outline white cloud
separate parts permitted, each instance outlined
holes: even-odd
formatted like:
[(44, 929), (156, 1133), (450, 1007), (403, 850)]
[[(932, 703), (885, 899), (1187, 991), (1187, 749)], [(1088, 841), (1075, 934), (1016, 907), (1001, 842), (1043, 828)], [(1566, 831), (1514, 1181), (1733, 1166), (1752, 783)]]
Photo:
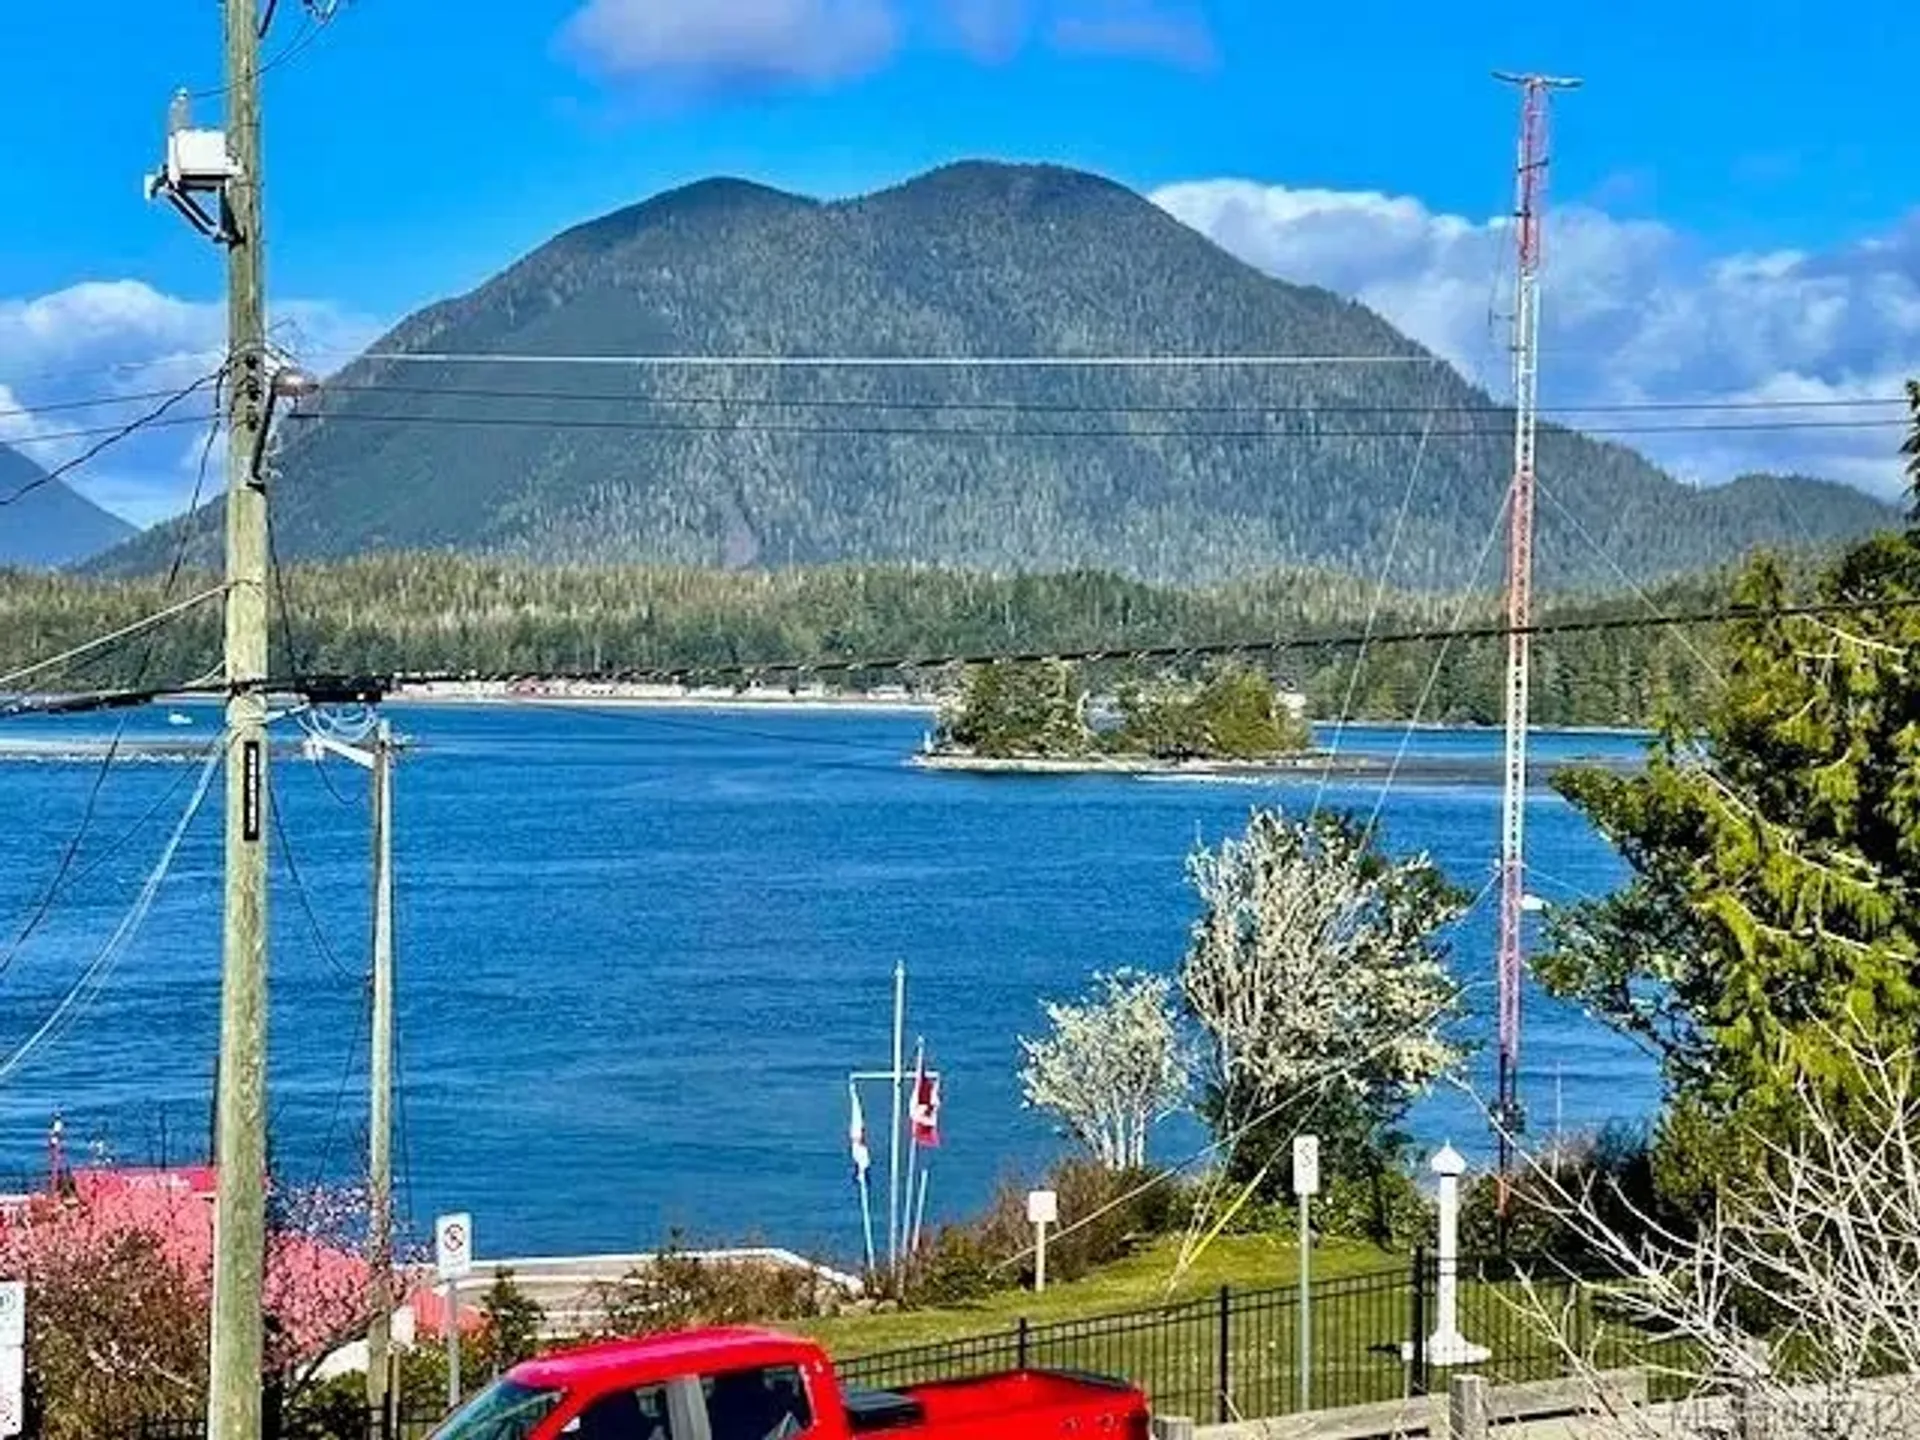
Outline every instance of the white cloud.
[(566, 23), (561, 35), (561, 48), (585, 69), (609, 79), (653, 81), (672, 89), (700, 91), (799, 84), (818, 85), (865, 73), (887, 60), (899, 42), (900, 28), (892, 0), (588, 0)]
[[(170, 296), (138, 280), (87, 281), (40, 297), (0, 300), (0, 438), (47, 467), (74, 459), (110, 431), (156, 407), (166, 397), (217, 370), (224, 349), (225, 306)], [(67, 477), (76, 490), (139, 525), (149, 524), (183, 508), (194, 483), (208, 403), (197, 396), (169, 409), (167, 419), (185, 422), (144, 431), (115, 446)], [(274, 307), (273, 342), (317, 371), (331, 370), (373, 339), (379, 328), (371, 319), (327, 302), (291, 300)], [(221, 479), (213, 466), (206, 491), (217, 494)]]
[(557, 35), (558, 51), (582, 71), (603, 80), (637, 85), (672, 99), (796, 87), (818, 88), (877, 71), (909, 44), (959, 50), (986, 64), (1009, 61), (1037, 39), (1062, 52), (1143, 59), (1193, 68), (1208, 67), (1218, 58), (1214, 39), (1196, 0), (582, 0)]
[[(1652, 401), (1857, 400), (1898, 396), (1903, 379), (1920, 372), (1920, 213), (1887, 234), (1825, 251), (1716, 254), (1682, 231), (1574, 205), (1549, 218), (1543, 312), (1543, 397), (1552, 406)], [(1293, 189), (1241, 180), (1212, 180), (1169, 186), (1152, 197), (1165, 209), (1257, 267), (1290, 281), (1316, 284), (1359, 299), (1495, 392), (1505, 394), (1510, 222), (1436, 213), (1416, 199), (1369, 192)], [(1577, 417), (1597, 426), (1793, 420), (1809, 428), (1621, 436), (1688, 478), (1717, 482), (1749, 470), (1799, 470), (1841, 479), (1889, 497), (1899, 492), (1898, 430), (1825, 428), (1834, 422), (1899, 416), (1884, 407), (1768, 414)]]
[(1169, 4), (1164, 0), (1081, 0), (1077, 3), (1063, 4), (1051, 27), (1051, 37), (1055, 45), (1065, 51), (1156, 60), (1191, 69), (1204, 69), (1216, 63), (1218, 55), (1211, 30), (1197, 7)]

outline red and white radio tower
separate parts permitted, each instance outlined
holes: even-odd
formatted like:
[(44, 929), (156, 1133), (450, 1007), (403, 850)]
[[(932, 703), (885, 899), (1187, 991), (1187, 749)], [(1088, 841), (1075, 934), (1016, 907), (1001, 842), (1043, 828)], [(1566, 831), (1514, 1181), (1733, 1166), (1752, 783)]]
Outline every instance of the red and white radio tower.
[(1525, 1125), (1518, 1090), (1521, 1025), (1521, 990), (1524, 965), (1522, 922), (1525, 904), (1524, 836), (1530, 684), (1530, 640), (1535, 504), (1539, 306), (1539, 283), (1548, 160), (1548, 108), (1553, 91), (1577, 87), (1578, 79), (1499, 72), (1497, 78), (1520, 88), (1522, 105), (1516, 188), (1515, 233), (1517, 256), (1513, 346), (1515, 441), (1509, 512), (1509, 543), (1506, 585), (1508, 648), (1498, 954), (1498, 1097), (1493, 1117), (1497, 1137), (1500, 1208), (1504, 1215), (1514, 1138)]

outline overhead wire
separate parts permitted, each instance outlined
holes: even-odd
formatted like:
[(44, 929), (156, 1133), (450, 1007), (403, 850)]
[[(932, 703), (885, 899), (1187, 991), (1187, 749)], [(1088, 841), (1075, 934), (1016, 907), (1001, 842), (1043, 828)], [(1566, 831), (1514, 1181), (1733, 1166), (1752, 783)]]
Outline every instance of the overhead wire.
[[(105, 781), (121, 751), (131, 716), (130, 712), (122, 714), (88, 789), (79, 822), (63, 848), (55, 869), (28, 915), (0, 956), (0, 975), (4, 974), (49, 915), (70, 874), (94, 819)], [(200, 453), (195, 482), (177, 548), (161, 585), (161, 600), (168, 598), (182, 571), (192, 531), (192, 523), (203, 493), (212, 447), (219, 432), (219, 388), (227, 370), (224, 365), (215, 374), (215, 415)], [(145, 680), (154, 660), (156, 633), (150, 629), (135, 674), (137, 687)], [(117, 849), (126, 837), (108, 848)]]
[(1321, 808), (1365, 666), (1369, 641), (1386, 598), (1405, 523), (1427, 451), (1433, 416), (1429, 413), (1428, 434), (1423, 435), (1409, 471), (1391, 531), (1387, 552), (1367, 615), (1362, 638), (1355, 654), (1325, 763), (1322, 767), (1311, 808), (1309, 823)]
[[(1615, 575), (1652, 614), (1659, 615), (1660, 607), (1648, 592), (1593, 535), (1576, 514), (1536, 478), (1535, 490), (1546, 498), (1555, 511), (1570, 524), (1581, 540), (1613, 571)], [(1727, 684), (1726, 674), (1681, 630), (1681, 640), (1695, 660), (1716, 683), (1724, 689)]]
[[(1493, 403), (1451, 404), (1194, 402), (981, 400), (921, 399), (893, 397), (799, 396), (728, 394), (673, 394), (405, 384), (334, 379), (321, 383), (319, 396), (381, 394), (421, 398), (496, 399), (632, 405), (669, 408), (718, 407), (812, 411), (876, 410), (921, 413), (1091, 415), (1136, 414), (1169, 415), (1324, 414), (1347, 415), (1482, 415), (1510, 420), (1511, 407)], [(1811, 411), (1906, 408), (1904, 396), (1849, 399), (1757, 400), (1676, 399), (1541, 406), (1542, 416), (1684, 413), (1789, 413)], [(0, 419), (107, 408), (166, 398), (172, 391), (148, 390), (69, 399), (36, 406), (0, 407)], [(113, 428), (101, 428), (27, 436), (28, 440), (73, 438)]]
[(0, 1064), (0, 1083), (17, 1071), (44, 1042), (72, 1023), (100, 991), (125, 948), (145, 920), (176, 857), (192, 821), (206, 798), (224, 750), (221, 740), (211, 743), (194, 791), (134, 901), (101, 948), (39, 1026)]
[(337, 978), (351, 985), (365, 984), (368, 978), (365, 973), (352, 971), (339, 959), (327, 937), (303, 873), (297, 860), (283, 815), (275, 780), (269, 768), (268, 781), (268, 807), (283, 865), (303, 916), (316, 953)]
[(546, 366), (597, 368), (757, 370), (903, 370), (1022, 369), (1045, 370), (1123, 369), (1281, 369), (1381, 365), (1446, 365), (1441, 357), (1423, 353), (1346, 354), (1164, 354), (940, 356), (936, 355), (656, 354), (551, 354), (515, 352), (367, 351), (361, 358), (368, 362), (401, 364)]
[[(76, 471), (112, 447), (144, 429), (154, 428), (166, 422), (169, 412), (222, 377), (226, 371), (223, 367), (172, 393), (156, 407), (121, 425), (105, 427), (97, 431), (56, 433), (31, 437), (36, 440), (83, 438), (89, 433), (99, 435), (100, 439), (77, 456), (53, 467), (26, 481), (12, 491), (0, 496), (0, 508), (16, 503), (27, 495)], [(187, 417), (187, 423), (199, 423), (203, 417)]]
[(117, 629), (103, 634), (59, 653), (0, 676), (0, 691), (4, 691), (31, 677), (102, 649), (114, 646), (181, 615), (226, 592), (227, 587), (223, 584), (210, 587), (186, 599), (165, 607)]
[[(1376, 796), (1363, 833), (1371, 837), (1378, 828), (1382, 814), (1410, 750), (1414, 733), (1422, 722), (1454, 642), (1454, 633), (1441, 638), (1440, 647), (1430, 666), (1414, 708), (1404, 725), (1386, 775)], [(1483, 569), (1503, 526), (1511, 498), (1509, 489), (1506, 499), (1497, 510), (1483, 543), (1456, 612), (1452, 631), (1458, 632)], [(1508, 632), (1505, 626), (1498, 632), (1504, 637)]]
[[(727, 394), (674, 394), (401, 384), (336, 379), (323, 382), (318, 392), (322, 398), (338, 394), (385, 394), (426, 398), (505, 399), (675, 407), (720, 407), (813, 410), (861, 409), (940, 413), (1092, 414), (1403, 414), (1412, 415), (1479, 414), (1511, 418), (1511, 407), (1492, 403), (1460, 404), (1257, 403), (1035, 401), (1006, 399), (968, 401), (890, 397), (790, 396)], [(1862, 400), (1752, 401), (1684, 400), (1604, 403), (1543, 407), (1542, 414), (1586, 414), (1702, 412), (1758, 412), (1906, 407), (1905, 397), (1892, 396)]]
[[(1421, 439), (1426, 430), (1356, 427), (1238, 428), (1084, 426), (972, 428), (954, 425), (834, 424), (758, 421), (671, 421), (631, 418), (503, 415), (495, 414), (368, 413), (356, 410), (298, 410), (287, 415), (290, 422), (376, 424), (513, 429), (605, 431), (635, 434), (686, 435), (738, 434), (828, 438), (916, 438), (970, 440), (1186, 440), (1211, 443), (1269, 443), (1338, 440)], [(1579, 433), (1590, 436), (1671, 435), (1905, 429), (1907, 419), (1891, 419), (1738, 421), (1671, 424), (1629, 424), (1583, 427)], [(1506, 439), (1505, 427), (1466, 426), (1431, 430), (1428, 440)]]

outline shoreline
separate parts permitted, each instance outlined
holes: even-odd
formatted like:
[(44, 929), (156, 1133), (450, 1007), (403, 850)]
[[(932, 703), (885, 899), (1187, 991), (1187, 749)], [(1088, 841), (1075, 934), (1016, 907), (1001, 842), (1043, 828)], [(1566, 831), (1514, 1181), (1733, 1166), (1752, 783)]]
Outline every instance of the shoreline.
[(515, 692), (504, 687), (474, 688), (402, 688), (389, 695), (387, 703), (414, 706), (474, 706), (576, 708), (688, 709), (798, 713), (831, 712), (894, 714), (935, 714), (937, 702), (904, 694), (874, 694), (862, 692), (815, 692), (707, 690), (663, 687), (640, 687), (596, 693), (570, 692)]
[[(1358, 782), (1393, 780), (1402, 784), (1468, 784), (1497, 782), (1504, 770), (1499, 757), (1390, 757), (1374, 753), (1317, 751), (1270, 760), (1163, 760), (1150, 757), (996, 757), (922, 751), (908, 758), (909, 767), (933, 774), (1027, 777), (1105, 777), (1159, 780), (1265, 781), (1327, 778)], [(1566, 765), (1590, 765), (1626, 773), (1637, 773), (1640, 763), (1625, 757), (1582, 757), (1555, 764), (1535, 765), (1529, 775), (1529, 789), (1550, 788), (1554, 774)]]

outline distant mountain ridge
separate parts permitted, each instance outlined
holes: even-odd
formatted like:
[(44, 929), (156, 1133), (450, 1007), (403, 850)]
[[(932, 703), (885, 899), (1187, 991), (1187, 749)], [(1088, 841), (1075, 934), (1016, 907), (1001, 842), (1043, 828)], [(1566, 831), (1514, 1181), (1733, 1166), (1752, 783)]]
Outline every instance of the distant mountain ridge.
[(136, 527), (91, 502), (60, 480), (45, 480), (46, 470), (19, 452), (0, 443), (0, 565), (39, 568), (59, 567), (87, 560), (137, 535)]
[[(1158, 582), (1219, 582), (1281, 566), (1330, 565), (1428, 589), (1498, 583), (1499, 554), (1490, 544), (1508, 481), (1509, 423), (1487, 397), (1359, 303), (1262, 275), (1121, 185), (1073, 170), (967, 162), (854, 201), (819, 202), (731, 178), (703, 181), (571, 228), (468, 294), (429, 306), (401, 323), (370, 353), (711, 356), (1299, 355), (1345, 357), (1349, 362), (1299, 367), (823, 370), (357, 361), (330, 382), (316, 417), (297, 421), (279, 464), (274, 520), (281, 553), (318, 558), (382, 549), (462, 550), (568, 563), (649, 562), (744, 567), (861, 560), (1033, 572), (1099, 567)], [(1892, 509), (1846, 488), (1767, 479), (1696, 491), (1624, 448), (1550, 427), (1541, 436), (1540, 574), (1548, 586), (1617, 585), (1724, 562), (1756, 544), (1832, 543), (1893, 522)], [(108, 558), (107, 569), (150, 568), (171, 550), (163, 530)], [(200, 555), (214, 555), (218, 513), (207, 513)]]

